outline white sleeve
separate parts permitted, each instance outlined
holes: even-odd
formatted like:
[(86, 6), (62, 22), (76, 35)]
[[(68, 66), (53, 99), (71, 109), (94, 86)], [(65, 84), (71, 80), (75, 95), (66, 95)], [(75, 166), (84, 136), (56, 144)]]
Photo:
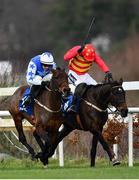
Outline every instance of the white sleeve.
[(30, 85), (41, 85), (42, 79), (42, 77), (37, 75), (36, 74), (37, 67), (35, 63), (31, 61), (28, 66), (26, 77), (27, 83)]
[(56, 67), (57, 67), (55, 62), (54, 61), (52, 69), (55, 69), (56, 71)]
[(44, 76), (42, 80), (45, 81), (50, 81), (52, 78), (52, 73), (47, 74), (46, 76)]

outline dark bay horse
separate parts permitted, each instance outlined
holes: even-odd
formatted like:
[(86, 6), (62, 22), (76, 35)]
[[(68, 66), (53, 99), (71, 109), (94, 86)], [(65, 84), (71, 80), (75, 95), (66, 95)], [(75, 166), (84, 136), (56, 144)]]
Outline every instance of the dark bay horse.
[(111, 105), (115, 107), (117, 111), (121, 114), (122, 117), (126, 117), (128, 112), (125, 96), (125, 92), (122, 86), (122, 79), (120, 80), (102, 84), (99, 84), (95, 86), (91, 85), (87, 85), (84, 83), (81, 84), (76, 87), (75, 94), (79, 101), (79, 117), (78, 115), (77, 117), (75, 113), (68, 113), (66, 118), (65, 116), (64, 127), (57, 136), (57, 142), (51, 146), (51, 147), (48, 154), (45, 154), (45, 159), (52, 156), (53, 153), (59, 142), (72, 131), (75, 129), (87, 131), (90, 131), (93, 135), (91, 151), (90, 155), (91, 157), (91, 166), (95, 166), (96, 148), (97, 148), (98, 140), (100, 143), (106, 151), (109, 157), (109, 158), (113, 165), (117, 165), (121, 163), (115, 158), (114, 152), (110, 148), (107, 143), (104, 139), (102, 135), (103, 126), (104, 126), (108, 118), (108, 112), (107, 108)]
[(35, 153), (33, 148), (28, 144), (26, 138), (24, 134), (23, 129), (22, 123), (23, 119), (27, 119), (35, 128), (33, 134), (39, 145), (42, 151), (44, 147), (43, 141), (40, 141), (42, 137), (45, 141), (49, 141), (47, 139), (47, 134), (51, 132), (51, 141), (56, 138), (55, 136), (57, 132), (63, 121), (62, 122), (61, 105), (61, 98), (62, 94), (68, 93), (70, 90), (68, 83), (68, 76), (65, 71), (59, 68), (55, 69), (57, 70), (52, 70), (53, 75), (51, 80), (49, 86), (45, 86), (40, 92), (34, 103), (34, 117), (32, 117), (28, 115), (24, 112), (19, 111), (19, 102), (22, 98), (24, 92), (27, 87), (28, 86), (23, 86), (17, 89), (14, 94), (10, 97), (9, 107), (9, 111), (13, 118), (15, 125), (16, 128), (18, 132), (19, 137), (19, 141), (27, 148), (33, 159), (35, 157)]

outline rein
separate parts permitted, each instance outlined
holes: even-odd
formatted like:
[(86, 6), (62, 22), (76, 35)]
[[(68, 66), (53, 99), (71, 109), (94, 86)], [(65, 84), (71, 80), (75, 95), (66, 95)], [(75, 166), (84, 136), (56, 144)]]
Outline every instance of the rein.
[(56, 92), (60, 90), (58, 89), (53, 90), (51, 89), (47, 86), (44, 87), (50, 92)]
[(44, 109), (49, 112), (53, 113), (57, 113), (61, 111), (61, 107), (57, 110), (56, 111), (51, 109), (47, 107), (41, 103), (36, 99), (33, 100), (37, 103), (35, 104), (37, 104)]
[[(106, 109), (104, 110), (91, 103), (84, 99), (83, 99), (85, 103), (89, 106), (90, 106), (100, 112), (106, 112), (108, 110)], [(108, 106), (109, 110), (113, 113), (116, 113), (117, 112), (117, 108), (116, 111), (112, 111)], [(112, 87), (114, 89), (119, 87), (119, 88), (123, 87), (119, 85), (120, 86), (116, 86)]]
[(49, 86), (45, 86), (45, 87), (49, 92), (53, 91), (49, 88), (47, 87)]
[(50, 92), (59, 92), (63, 94), (64, 93), (59, 91), (61, 90), (57, 89), (53, 90), (51, 89), (47, 86), (45, 86), (46, 90), (48, 90)]
[(86, 100), (83, 99), (85, 103), (95, 109), (100, 112), (106, 112), (107, 110), (108, 109), (102, 110), (104, 109), (101, 109), (95, 105), (91, 103)]

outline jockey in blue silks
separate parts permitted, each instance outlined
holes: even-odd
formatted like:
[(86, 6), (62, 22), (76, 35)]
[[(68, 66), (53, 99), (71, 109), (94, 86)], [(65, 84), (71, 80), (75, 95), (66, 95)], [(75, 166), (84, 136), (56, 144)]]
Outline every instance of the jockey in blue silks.
[(26, 77), (27, 82), (30, 87), (30, 93), (26, 99), (25, 100), (23, 105), (26, 106), (33, 102), (33, 99), (39, 94), (41, 87), (46, 85), (46, 82), (50, 81), (52, 77), (52, 73), (51, 71), (52, 69), (56, 69), (56, 62), (55, 64), (53, 56), (50, 52), (46, 52), (44, 53), (36, 56), (31, 59), (28, 66), (27, 70)]

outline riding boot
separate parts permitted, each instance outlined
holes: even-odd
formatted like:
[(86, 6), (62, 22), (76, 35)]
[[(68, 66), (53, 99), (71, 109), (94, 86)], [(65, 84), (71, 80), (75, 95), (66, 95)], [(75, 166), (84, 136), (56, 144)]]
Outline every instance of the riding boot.
[(30, 91), (30, 93), (26, 99), (24, 100), (23, 105), (25, 105), (25, 107), (31, 104), (32, 102), (33, 104), (34, 98), (36, 98), (38, 96), (40, 91), (41, 87), (40, 85), (32, 85)]
[(71, 112), (71, 111), (76, 113), (77, 111), (77, 100), (75, 96), (73, 96), (73, 99), (71, 105), (67, 108), (67, 112)]

